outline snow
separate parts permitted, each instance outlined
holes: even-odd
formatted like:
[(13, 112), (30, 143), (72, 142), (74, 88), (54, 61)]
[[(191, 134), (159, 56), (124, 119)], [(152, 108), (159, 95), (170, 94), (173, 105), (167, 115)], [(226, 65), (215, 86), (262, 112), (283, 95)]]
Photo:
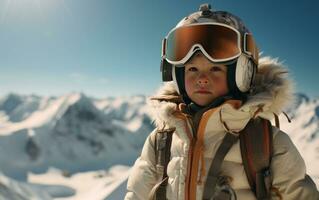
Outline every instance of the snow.
[[(116, 165), (109, 169), (109, 171), (101, 170), (97, 171), (93, 171), (78, 173), (74, 174), (69, 177), (65, 176), (61, 170), (50, 168), (45, 174), (40, 174), (28, 173), (28, 182), (33, 183), (48, 185), (59, 185), (71, 188), (75, 191), (74, 195), (65, 197), (58, 197), (54, 199), (59, 200), (85, 200), (89, 199), (100, 200), (104, 199), (114, 192), (127, 178), (130, 172), (130, 168), (126, 166)], [(55, 196), (60, 196), (56, 194), (60, 191), (56, 191), (56, 193), (50, 195)]]
[(136, 117), (129, 121), (124, 121), (124, 122), (120, 120), (114, 120), (113, 123), (119, 126), (132, 132), (134, 132), (138, 131), (138, 129), (142, 126), (142, 122), (143, 123), (141, 118)]
[(50, 200), (52, 199), (50, 195), (46, 192), (42, 190), (34, 185), (28, 183), (24, 183), (16, 181), (7, 177), (1, 173), (0, 174), (0, 199), (3, 200)]
[[(121, 108), (120, 112), (116, 109), (112, 107), (108, 107), (112, 114), (105, 113), (104, 110), (99, 110), (94, 104), (99, 100), (93, 100), (83, 94), (74, 93), (56, 98), (37, 98), (39, 109), (30, 114), (29, 117), (18, 122), (8, 122), (0, 126), (0, 155), (1, 171), (13, 178), (21, 180), (26, 180), (26, 172), (31, 171), (39, 173), (46, 171), (50, 167), (54, 167), (69, 171), (71, 173), (82, 171), (91, 171), (110, 167), (115, 164), (131, 165), (140, 152), (142, 146), (146, 137), (153, 128), (150, 124), (144, 122), (145, 116), (140, 110), (144, 107), (145, 97), (144, 100), (139, 97), (141, 103), (137, 105), (128, 103), (129, 99), (122, 103), (131, 106)], [(28, 112), (31, 111), (25, 105), (24, 100), (27, 101), (28, 97), (21, 97), (20, 105)], [(109, 98), (100, 101), (120, 101), (117, 99), (113, 99)], [(125, 113), (134, 113), (127, 120)], [(17, 105), (16, 109), (22, 110), (21, 114), (25, 114), (22, 108)], [(3, 112), (3, 115), (8, 116), (9, 113)], [(117, 118), (112, 117), (118, 113)], [(16, 111), (11, 108), (11, 112)], [(41, 118), (41, 121), (36, 119)]]
[(301, 154), (306, 164), (307, 172), (314, 180), (316, 183), (318, 189), (319, 187), (319, 172), (318, 168), (319, 164), (319, 118), (315, 111), (319, 106), (319, 100), (317, 99), (310, 100), (306, 95), (301, 94), (297, 96), (297, 101), (299, 104), (295, 105), (294, 110), (289, 112), (288, 115), (292, 116), (291, 123), (288, 122), (287, 118), (283, 115), (280, 116), (281, 128), (284, 132), (288, 133), (293, 142)]
[(108, 100), (101, 100), (99, 101), (95, 101), (94, 104), (99, 110), (103, 110), (104, 109), (110, 105), (110, 101)]
[(49, 104), (46, 106), (43, 105), (44, 102), (41, 103), (40, 107), (45, 109), (41, 109), (34, 112), (26, 119), (20, 122), (13, 123), (11, 122), (8, 123), (3, 125), (0, 129), (0, 135), (7, 135), (13, 132), (19, 131), (20, 130), (24, 128), (36, 128), (44, 125), (50, 122), (51, 123), (55, 121), (54, 118), (59, 118), (65, 111), (69, 106), (75, 102), (80, 98), (80, 94), (73, 94), (69, 95), (63, 96), (58, 99), (53, 101), (54, 102), (46, 102)]

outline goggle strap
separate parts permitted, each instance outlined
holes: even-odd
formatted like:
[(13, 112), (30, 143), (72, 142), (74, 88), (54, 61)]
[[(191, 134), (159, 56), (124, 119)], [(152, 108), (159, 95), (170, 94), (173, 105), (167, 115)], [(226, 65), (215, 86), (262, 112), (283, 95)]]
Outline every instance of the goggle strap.
[(171, 81), (173, 80), (172, 73), (172, 71), (173, 65), (172, 65), (165, 60), (167, 59), (161, 59), (161, 69), (160, 67), (162, 74), (162, 79), (164, 82)]
[(165, 49), (166, 51), (166, 39), (165, 37), (162, 41), (162, 48), (161, 57), (163, 58), (166, 54)]

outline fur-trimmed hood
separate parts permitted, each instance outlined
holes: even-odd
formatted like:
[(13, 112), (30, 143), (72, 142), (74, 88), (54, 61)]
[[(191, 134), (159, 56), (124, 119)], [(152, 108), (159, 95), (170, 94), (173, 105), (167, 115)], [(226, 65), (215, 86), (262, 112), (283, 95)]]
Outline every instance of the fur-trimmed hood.
[[(275, 114), (280, 114), (286, 106), (293, 102), (293, 86), (292, 82), (288, 77), (288, 70), (276, 59), (268, 57), (264, 57), (259, 60), (258, 70), (254, 82), (254, 91), (248, 97), (247, 101), (238, 109), (242, 112), (248, 113), (251, 118), (259, 109), (258, 116), (271, 120)], [(172, 82), (167, 82), (163, 84), (152, 98), (148, 99), (148, 105), (151, 111), (151, 117), (157, 126), (161, 126), (165, 122), (174, 121), (175, 120), (172, 114), (176, 109), (176, 105), (180, 100), (175, 84)], [(168, 99), (168, 101), (161, 101), (157, 98)]]

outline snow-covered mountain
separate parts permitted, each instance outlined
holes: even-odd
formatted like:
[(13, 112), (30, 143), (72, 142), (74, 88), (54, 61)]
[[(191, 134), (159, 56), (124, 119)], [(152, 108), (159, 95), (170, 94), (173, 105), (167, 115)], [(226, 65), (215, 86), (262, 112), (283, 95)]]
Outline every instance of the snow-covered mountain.
[(287, 112), (292, 121), (290, 124), (287, 119), (284, 115), (280, 115), (281, 129), (290, 135), (290, 137), (298, 149), (305, 161), (307, 167), (307, 171), (312, 177), (316, 182), (318, 188), (319, 186), (319, 168), (318, 170), (319, 162), (319, 98), (315, 99), (311, 99), (304, 94), (297, 94), (295, 104), (288, 109)]
[[(95, 99), (80, 93), (73, 93), (58, 97), (41, 97), (33, 95), (25, 96), (14, 94), (10, 94), (0, 98), (0, 169), (6, 176), (0, 176), (0, 184), (2, 180), (13, 181), (9, 177), (24, 181), (28, 180), (34, 183), (55, 184), (73, 188), (77, 193), (72, 199), (82, 199), (78, 196), (83, 193), (86, 197), (91, 193), (97, 193), (101, 196), (106, 195), (112, 200), (112, 195), (118, 197), (125, 194), (125, 183), (117, 180), (125, 180), (123, 174), (129, 174), (122, 170), (111, 177), (98, 175), (100, 170), (107, 169), (114, 165), (132, 165), (140, 152), (146, 137), (150, 132), (154, 128), (149, 117), (145, 96), (138, 96), (117, 98)], [(293, 123), (289, 123), (284, 114), (280, 115), (281, 129), (288, 133), (304, 158), (307, 166), (308, 172), (319, 187), (319, 169), (315, 166), (319, 166), (319, 99), (312, 99), (303, 94), (297, 94), (295, 104), (286, 110)], [(91, 180), (90, 184), (97, 184), (94, 190), (85, 193), (83, 180)], [(72, 189), (63, 187), (58, 190), (62, 194), (72, 195)], [(60, 170), (59, 175), (52, 173), (51, 168), (56, 168)], [(83, 183), (77, 187), (76, 180)], [(0, 197), (5, 190), (0, 190)], [(120, 184), (119, 189), (113, 188)], [(58, 176), (58, 180), (51, 179)], [(108, 186), (112, 184), (113, 190)], [(117, 192), (112, 194), (112, 190)]]
[(137, 96), (129, 98), (113, 98), (98, 100), (88, 97), (83, 94), (74, 93), (56, 98), (52, 97), (22, 96), (15, 94), (10, 94), (0, 99), (0, 170), (6, 175), (22, 180), (26, 178), (27, 171), (40, 172), (44, 172), (51, 166), (67, 171), (70, 173), (81, 171), (94, 170), (107, 168), (115, 164), (122, 164), (131, 165), (140, 151), (147, 134), (153, 129), (145, 107), (145, 102), (146, 98), (142, 96)]
[(24, 183), (19, 182), (11, 179), (0, 173), (0, 199), (3, 200), (31, 200), (29, 199), (38, 200), (48, 200), (52, 199), (50, 195), (46, 192), (42, 191), (40, 188), (30, 184)]

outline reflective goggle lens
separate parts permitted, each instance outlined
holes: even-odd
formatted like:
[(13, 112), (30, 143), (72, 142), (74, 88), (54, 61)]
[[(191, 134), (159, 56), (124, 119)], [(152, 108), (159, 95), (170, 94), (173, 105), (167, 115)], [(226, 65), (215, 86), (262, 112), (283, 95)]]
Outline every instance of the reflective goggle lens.
[(221, 25), (206, 24), (204, 25), (200, 25), (186, 26), (178, 28), (171, 32), (168, 36), (166, 41), (166, 45), (164, 50), (166, 57), (169, 61), (177, 62), (182, 60), (187, 54), (194, 45), (200, 44), (209, 55), (213, 59), (217, 61), (223, 59), (232, 58), (236, 56), (240, 53), (239, 42), (239, 33), (232, 29)]
[(246, 53), (252, 54), (251, 55), (252, 57), (255, 62), (258, 63), (258, 56), (259, 56), (258, 54), (259, 52), (253, 37), (251, 34), (246, 34), (245, 37), (246, 44), (245, 45), (245, 49)]

